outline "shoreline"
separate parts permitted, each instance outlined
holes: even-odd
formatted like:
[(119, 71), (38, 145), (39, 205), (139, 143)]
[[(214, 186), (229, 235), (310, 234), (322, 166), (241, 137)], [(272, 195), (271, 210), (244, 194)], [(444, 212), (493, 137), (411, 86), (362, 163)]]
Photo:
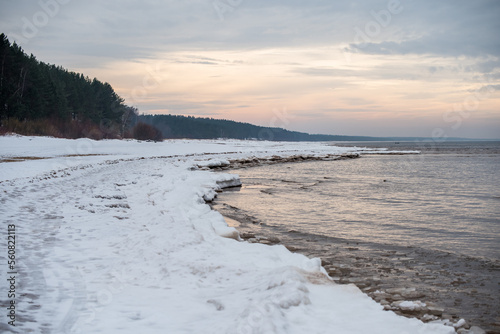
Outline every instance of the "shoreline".
[(272, 157), (257, 157), (238, 159), (233, 159), (226, 161), (219, 161), (207, 164), (198, 164), (198, 168), (201, 170), (223, 171), (262, 166), (265, 165), (281, 164), (294, 162), (317, 161), (329, 161), (344, 160), (360, 158), (361, 154), (356, 152), (356, 153), (333, 154), (319, 155), (314, 155), (300, 154), (282, 157), (284, 156), (273, 155)]
[[(315, 257), (321, 258), (321, 264), (335, 283), (342, 284), (354, 284), (365, 294), (384, 307), (384, 309), (405, 317), (418, 319), (424, 322), (439, 321), (455, 328), (458, 333), (500, 333), (495, 330), (487, 332), (475, 324), (471, 325), (467, 320), (450, 311), (439, 301), (415, 287), (383, 287), (381, 277), (363, 277), (353, 272), (352, 268), (356, 263), (347, 261), (347, 265), (338, 260), (334, 261), (325, 258), (328, 254), (319, 254), (313, 250), (301, 247), (301, 242), (293, 242), (294, 238), (301, 234), (296, 231), (290, 231), (286, 234), (295, 234), (291, 238), (284, 235), (285, 231), (271, 231), (274, 227), (268, 227), (269, 231), (263, 231), (262, 227), (266, 227), (266, 224), (250, 214), (239, 209), (223, 203), (221, 207), (216, 198), (208, 203), (212, 209), (220, 213), (225, 219), (229, 226), (237, 229), (242, 240), (252, 243), (259, 243), (267, 245), (283, 245), (290, 251), (302, 254), (310, 258)], [(352, 155), (322, 158), (317, 156), (309, 158), (301, 156), (293, 156), (288, 158), (240, 160), (231, 160), (229, 165), (221, 166), (213, 166), (209, 168), (216, 171), (222, 171), (267, 165), (272, 164), (293, 162), (338, 160), (360, 158), (362, 154), (357, 153)], [(406, 258), (408, 255), (398, 250), (387, 250), (383, 256), (388, 258)], [(388, 261), (380, 269), (390, 272), (397, 269), (394, 264), (387, 266)], [(348, 247), (346, 251), (354, 253), (360, 249), (353, 245)], [(235, 191), (227, 187), (220, 192), (226, 192)], [(443, 274), (437, 273), (436, 278)]]
[[(345, 333), (418, 333), (451, 334), (454, 329), (441, 323), (426, 324), (387, 312), (353, 286), (334, 285), (319, 260), (290, 252), (284, 246), (268, 247), (235, 241), (238, 232), (227, 225), (222, 215), (210, 209), (206, 202), (212, 200), (221, 187), (240, 185), (239, 177), (226, 173), (212, 173), (202, 169), (230, 164), (228, 159), (252, 159), (256, 156), (271, 161), (273, 156), (313, 155), (333, 158), (354, 150), (331, 148), (315, 143), (301, 144), (229, 141), (176, 141), (160, 143), (106, 141), (101, 142), (20, 137), (0, 139), (4, 145), (3, 156), (49, 156), (53, 158), (2, 164), (3, 178), (0, 209), (4, 224), (13, 224), (25, 240), (19, 245), (24, 255), (18, 265), (25, 284), (20, 287), (16, 302), (20, 309), (18, 332), (69, 331), (137, 332), (146, 329), (151, 333), (170, 332), (231, 332), (324, 333), (336, 328)], [(63, 157), (68, 151), (77, 154), (94, 154), (83, 160), (77, 156)], [(86, 151), (78, 147), (85, 143)]]

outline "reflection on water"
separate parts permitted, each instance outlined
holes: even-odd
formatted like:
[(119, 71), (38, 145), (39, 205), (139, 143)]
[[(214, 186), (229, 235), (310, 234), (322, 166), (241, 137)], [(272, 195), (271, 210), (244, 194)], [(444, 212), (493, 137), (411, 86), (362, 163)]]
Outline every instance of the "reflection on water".
[(401, 168), (401, 161), (408, 157), (378, 156), (368, 156), (357, 160), (326, 162), (312, 162), (283, 166), (266, 166), (238, 171), (243, 183), (243, 188), (237, 196), (223, 197), (228, 204), (250, 211), (270, 225), (284, 227), (313, 234), (328, 235), (353, 241), (414, 246), (494, 259), (500, 259), (500, 189), (500, 174), (491, 169), (500, 166), (500, 156), (483, 158), (481, 163), (473, 158), (427, 155), (423, 161), (413, 161), (411, 167)]

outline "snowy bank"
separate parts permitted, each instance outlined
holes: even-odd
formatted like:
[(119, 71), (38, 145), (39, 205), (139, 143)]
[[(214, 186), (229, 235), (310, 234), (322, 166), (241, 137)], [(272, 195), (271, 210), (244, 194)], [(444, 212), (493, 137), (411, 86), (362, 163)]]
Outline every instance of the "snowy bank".
[(16, 264), (7, 269), (7, 250), (0, 253), (3, 274), (0, 289), (8, 291), (6, 272), (15, 272), (15, 298), (2, 293), (2, 307), (15, 300), (15, 327), (8, 324), (6, 316), (0, 323), (0, 332), (27, 333), (348, 333), (454, 333), (454, 329), (440, 324), (427, 324), (388, 312), (353, 285), (336, 285), (327, 276), (319, 260), (292, 253), (281, 245), (269, 246), (237, 241), (237, 232), (226, 224), (222, 216), (206, 204), (221, 186), (238, 185), (239, 179), (234, 175), (210, 172), (199, 168), (223, 165), (234, 159), (284, 157), (302, 154), (317, 156), (356, 153), (352, 148), (339, 148), (317, 143), (286, 143), (247, 141), (166, 141), (162, 143), (127, 141), (94, 141), (12, 136), (0, 138), (0, 159), (7, 162), (0, 163), (0, 207), (2, 239), (6, 240), (10, 225), (14, 227)]

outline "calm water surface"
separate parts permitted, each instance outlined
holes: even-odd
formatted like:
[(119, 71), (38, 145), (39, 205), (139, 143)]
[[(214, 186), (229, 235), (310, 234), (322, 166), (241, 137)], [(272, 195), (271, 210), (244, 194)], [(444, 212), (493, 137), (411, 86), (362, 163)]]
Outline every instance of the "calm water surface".
[[(282, 239), (299, 241), (307, 249), (317, 248), (312, 254), (323, 258), (343, 253), (347, 246), (357, 245), (356, 259), (375, 263), (381, 250), (392, 249), (396, 252), (409, 254), (421, 265), (414, 276), (410, 275), (408, 265), (400, 270), (406, 273), (386, 277), (387, 283), (393, 285), (405, 275), (412, 279), (415, 286), (434, 284), (443, 291), (443, 296), (457, 313), (466, 313), (464, 317), (483, 317), (482, 326), (498, 321), (498, 312), (487, 309), (498, 308), (500, 283), (498, 265), (500, 258), (500, 142), (458, 142), (434, 144), (408, 143), (355, 143), (359, 147), (387, 147), (399, 150), (415, 149), (423, 151), (421, 155), (366, 155), (358, 159), (338, 161), (321, 161), (263, 166), (233, 171), (240, 175), (243, 185), (240, 191), (222, 193), (218, 202), (250, 214), (265, 224), (266, 233), (276, 233)], [(448, 270), (450, 282), (444, 280), (433, 282), (419, 280), (425, 271), (431, 274), (444, 267)], [(454, 290), (458, 296), (450, 295), (446, 287), (456, 275), (469, 278), (468, 285), (464, 283)], [(487, 295), (492, 295), (497, 301), (486, 302)], [(476, 291), (467, 300), (467, 289)], [(341, 146), (355, 146), (351, 143), (337, 143)]]
[(253, 212), (271, 226), (278, 226), (309, 233), (327, 235), (357, 242), (410, 246), (448, 251), (476, 257), (500, 259), (500, 155), (498, 151), (471, 153), (470, 145), (464, 145), (464, 150), (441, 151), (449, 154), (429, 152), (420, 155), (402, 156), (367, 155), (355, 160), (308, 162), (297, 164), (263, 166), (237, 171), (244, 185), (243, 189), (229, 200), (233, 205)]

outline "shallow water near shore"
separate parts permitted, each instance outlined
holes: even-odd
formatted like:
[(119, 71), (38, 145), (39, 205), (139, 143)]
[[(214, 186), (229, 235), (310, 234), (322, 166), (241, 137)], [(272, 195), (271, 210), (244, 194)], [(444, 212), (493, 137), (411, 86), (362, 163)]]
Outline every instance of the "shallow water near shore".
[(341, 283), (354, 283), (374, 297), (377, 290), (396, 288), (416, 288), (420, 301), (435, 303), (443, 307), (446, 313), (461, 317), (492, 332), (500, 331), (500, 209), (500, 143), (496, 142), (431, 143), (355, 143), (359, 147), (387, 147), (400, 150), (421, 149), (422, 155), (365, 155), (359, 159), (336, 161), (320, 161), (264, 166), (236, 170), (244, 184), (241, 190), (221, 193), (213, 208), (239, 222), (237, 227), (242, 233), (279, 240), (289, 248), (307, 255), (321, 257), (331, 276)]

